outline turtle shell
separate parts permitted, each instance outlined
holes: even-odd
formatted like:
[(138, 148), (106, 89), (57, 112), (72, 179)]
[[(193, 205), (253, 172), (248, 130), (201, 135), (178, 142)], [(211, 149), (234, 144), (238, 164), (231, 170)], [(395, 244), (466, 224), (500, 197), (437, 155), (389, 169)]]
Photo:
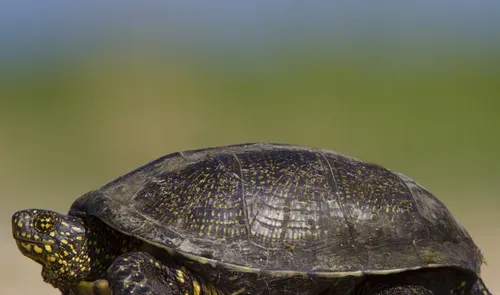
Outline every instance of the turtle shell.
[(77, 199), (69, 213), (78, 212), (96, 216), (114, 229), (202, 264), (218, 265), (240, 272), (266, 272), (276, 276), (304, 273), (327, 277), (341, 277), (349, 275), (382, 274), (428, 267), (454, 267), (478, 274), (482, 262), (480, 251), (464, 228), (457, 223), (443, 203), (428, 191), (406, 176), (372, 164), (328, 150), (290, 145), (255, 143), (181, 152), (167, 155), (135, 170)]

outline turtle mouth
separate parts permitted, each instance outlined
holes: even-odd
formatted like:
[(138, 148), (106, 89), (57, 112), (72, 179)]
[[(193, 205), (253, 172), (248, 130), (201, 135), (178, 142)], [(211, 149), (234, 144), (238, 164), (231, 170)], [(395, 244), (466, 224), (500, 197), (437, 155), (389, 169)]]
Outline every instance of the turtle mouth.
[(24, 243), (26, 243), (38, 245), (50, 245), (54, 244), (54, 241), (48, 240), (43, 241), (41, 240), (34, 240), (19, 236), (14, 236), (14, 239), (17, 241)]

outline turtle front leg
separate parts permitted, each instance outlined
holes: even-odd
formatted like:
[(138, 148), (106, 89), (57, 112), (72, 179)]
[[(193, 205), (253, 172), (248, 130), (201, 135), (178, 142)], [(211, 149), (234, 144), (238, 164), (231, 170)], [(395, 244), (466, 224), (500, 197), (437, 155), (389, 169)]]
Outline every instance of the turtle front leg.
[(374, 295), (434, 295), (434, 293), (430, 290), (422, 286), (406, 285), (408, 286), (400, 286), (389, 288), (373, 294)]
[(188, 294), (194, 295), (213, 294), (214, 290), (218, 294), (222, 294), (215, 290), (213, 286), (204, 284), (186, 269), (176, 268), (170, 268), (164, 265), (158, 260), (148, 253), (144, 252), (132, 252), (120, 256), (116, 258), (108, 270), (107, 274), (107, 278), (110, 288), (114, 295), (132, 295), (130, 294), (151, 295)]

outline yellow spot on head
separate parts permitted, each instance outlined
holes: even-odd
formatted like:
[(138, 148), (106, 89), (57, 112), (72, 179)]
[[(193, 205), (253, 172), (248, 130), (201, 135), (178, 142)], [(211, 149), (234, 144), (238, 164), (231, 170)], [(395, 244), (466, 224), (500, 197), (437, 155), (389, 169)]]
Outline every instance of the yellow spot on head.
[(40, 247), (36, 245), (34, 247), (34, 251), (39, 254), (43, 253), (43, 249)]
[(64, 239), (62, 239), (61, 242), (63, 244), (68, 244), (68, 241)]
[(31, 246), (32, 248), (31, 244), (29, 244), (21, 243), (22, 247), (24, 248), (29, 252), (31, 252), (32, 249)]
[(77, 252), (72, 244), (69, 244), (69, 246), (73, 253), (76, 254)]
[(47, 252), (52, 252), (52, 247), (49, 245), (45, 245), (44, 247)]

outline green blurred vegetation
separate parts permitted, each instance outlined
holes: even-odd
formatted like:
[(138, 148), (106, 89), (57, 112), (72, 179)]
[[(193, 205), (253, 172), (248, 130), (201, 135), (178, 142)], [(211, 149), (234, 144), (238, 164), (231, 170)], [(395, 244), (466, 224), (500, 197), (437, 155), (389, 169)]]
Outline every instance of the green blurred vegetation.
[(136, 167), (167, 153), (183, 150), (236, 143), (258, 141), (293, 143), (333, 149), (407, 174), (437, 194), (468, 227), (493, 265), (500, 266), (498, 254), (493, 253), (499, 235), (498, 181), (500, 177), (500, 138), (498, 130), (500, 126), (500, 53), (456, 52), (409, 59), (381, 52), (370, 54), (366, 51), (329, 48), (313, 50), (282, 48), (246, 59), (216, 57), (198, 52), (147, 50), (145, 45), (140, 51), (115, 48), (60, 61), (57, 57), (34, 64), (19, 63), (16, 67), (0, 69), (0, 195), (4, 220), (15, 210), (26, 207), (44, 207), (64, 212), (78, 195), (95, 188)]
[[(62, 173), (56, 177), (75, 177), (80, 173), (104, 181), (101, 175), (95, 175), (96, 168), (110, 178), (147, 160), (175, 150), (250, 141), (274, 141), (319, 146), (337, 150), (405, 172), (431, 186), (452, 187), (455, 183), (466, 181), (485, 186), (494, 184), (500, 174), (500, 161), (494, 157), (500, 146), (498, 110), (500, 106), (500, 55), (481, 57), (476, 55), (442, 56), (413, 61), (364, 56), (358, 53), (340, 52), (303, 52), (270, 55), (249, 62), (229, 63), (185, 55), (160, 52), (104, 53), (63, 63), (27, 68), (18, 75), (5, 80), (0, 89), (1, 105), (0, 115), (3, 156), (12, 178), (24, 183), (23, 175), (28, 171), (39, 174)], [(93, 158), (123, 165), (117, 169), (110, 167), (96, 167)]]

